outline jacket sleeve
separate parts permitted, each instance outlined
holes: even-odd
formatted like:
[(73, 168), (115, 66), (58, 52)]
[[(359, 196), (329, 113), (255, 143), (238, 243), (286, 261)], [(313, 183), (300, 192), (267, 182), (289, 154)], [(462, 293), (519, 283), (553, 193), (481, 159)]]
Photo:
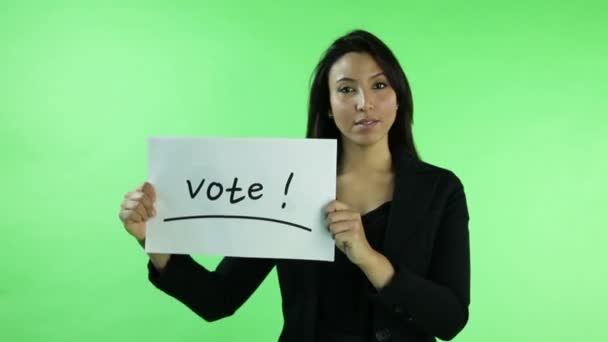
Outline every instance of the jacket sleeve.
[(215, 271), (211, 271), (199, 264), (191, 257), (187, 255), (172, 255), (164, 270), (160, 274), (149, 260), (148, 263), (148, 278), (157, 288), (175, 298), (184, 304), (194, 312), (207, 321), (211, 322), (231, 315), (246, 301), (262, 282), (275, 265), (271, 259), (225, 257), (218, 265)]
[(417, 326), (426, 332), (443, 340), (451, 340), (463, 329), (468, 320), (468, 308), (470, 301), (470, 258), (468, 225), (469, 217), (464, 190), (460, 181), (454, 174), (450, 172), (449, 190), (441, 216), (433, 247), (428, 276), (423, 277), (410, 271), (403, 265), (397, 264), (391, 259), (395, 273), (389, 284), (372, 296), (383, 306), (409, 323)]

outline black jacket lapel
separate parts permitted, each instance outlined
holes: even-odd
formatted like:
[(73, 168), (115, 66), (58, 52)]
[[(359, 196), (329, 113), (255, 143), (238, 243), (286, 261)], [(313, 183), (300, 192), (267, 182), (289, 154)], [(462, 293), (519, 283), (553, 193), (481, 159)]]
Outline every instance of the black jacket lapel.
[(403, 241), (415, 230), (418, 219), (424, 205), (421, 200), (415, 200), (415, 198), (424, 198), (417, 194), (416, 181), (417, 176), (416, 171), (417, 161), (403, 152), (393, 158), (395, 169), (395, 182), (393, 196), (389, 218), (384, 240), (384, 253), (387, 258), (393, 262), (400, 259), (403, 253)]

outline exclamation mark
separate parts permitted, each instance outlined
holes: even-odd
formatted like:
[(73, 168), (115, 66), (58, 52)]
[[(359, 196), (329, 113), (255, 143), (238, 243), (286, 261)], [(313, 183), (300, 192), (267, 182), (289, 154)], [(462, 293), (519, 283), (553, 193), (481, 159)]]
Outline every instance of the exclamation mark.
[[(287, 183), (286, 183), (284, 192), (285, 196), (287, 196), (290, 184), (293, 177), (293, 172), (291, 172), (288, 178)], [(285, 208), (286, 204), (284, 201), (281, 208)]]

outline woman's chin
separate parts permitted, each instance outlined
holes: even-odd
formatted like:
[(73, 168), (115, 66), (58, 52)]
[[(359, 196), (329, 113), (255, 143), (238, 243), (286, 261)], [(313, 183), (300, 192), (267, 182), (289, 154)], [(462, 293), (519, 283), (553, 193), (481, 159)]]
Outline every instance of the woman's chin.
[(349, 142), (350, 142), (360, 147), (371, 147), (376, 145), (382, 141), (382, 136), (381, 136), (374, 134), (364, 134), (366, 135), (361, 135), (351, 136), (347, 138)]

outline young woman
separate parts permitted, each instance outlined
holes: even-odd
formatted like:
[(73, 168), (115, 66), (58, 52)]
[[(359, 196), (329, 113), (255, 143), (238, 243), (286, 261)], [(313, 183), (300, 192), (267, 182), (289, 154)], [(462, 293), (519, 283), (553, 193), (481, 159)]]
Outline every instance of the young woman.
[[(334, 262), (225, 257), (214, 271), (208, 270), (186, 255), (149, 254), (149, 279), (156, 287), (180, 301), (205, 320), (212, 321), (231, 315), (248, 299), (272, 269), (276, 267), (281, 291), (284, 322), (279, 341), (435, 341), (435, 337), (449, 341), (462, 330), (468, 321), (470, 270), (468, 225), (469, 217), (463, 186), (454, 172), (420, 161), (412, 137), (413, 104), (407, 79), (394, 55), (384, 43), (369, 32), (357, 30), (337, 39), (328, 49), (317, 66), (310, 94), (307, 138), (334, 138), (338, 140), (337, 199), (326, 207), (327, 226), (336, 244), (336, 257)], [(127, 231), (144, 245), (146, 220), (154, 215), (155, 192), (151, 184), (146, 183), (126, 195), (119, 215)]]

